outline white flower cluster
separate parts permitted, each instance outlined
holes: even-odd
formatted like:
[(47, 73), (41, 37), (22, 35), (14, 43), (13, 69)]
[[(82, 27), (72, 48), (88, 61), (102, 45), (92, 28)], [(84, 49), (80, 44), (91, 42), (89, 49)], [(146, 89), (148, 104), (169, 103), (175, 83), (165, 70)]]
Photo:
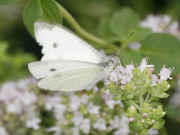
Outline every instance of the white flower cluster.
[[(105, 94), (98, 98), (102, 98), (102, 103), (100, 104), (96, 103), (96, 101), (94, 101), (94, 95), (82, 94), (69, 93), (64, 95), (61, 93), (56, 93), (55, 95), (51, 96), (45, 96), (44, 99), (45, 108), (48, 110), (53, 110), (57, 123), (56, 125), (46, 130), (49, 131), (53, 131), (56, 133), (53, 135), (58, 135), (59, 133), (63, 133), (75, 135), (80, 135), (80, 131), (84, 134), (89, 134), (92, 130), (96, 130), (100, 132), (103, 131), (108, 131), (114, 129), (125, 131), (123, 135), (128, 135), (129, 131), (128, 124), (128, 122), (125, 123), (124, 121), (125, 116), (121, 118), (120, 115), (114, 116), (119, 119), (119, 122), (124, 123), (123, 126), (115, 126), (116, 123), (112, 122), (111, 123), (109, 127), (108, 124), (110, 123), (108, 119), (107, 118), (109, 114), (103, 111), (104, 108), (102, 107), (106, 104), (108, 108), (107, 109), (113, 110), (115, 105), (120, 105), (118, 106), (122, 107), (122, 103), (120, 101), (118, 102), (113, 100), (110, 94), (111, 93), (105, 92)], [(74, 126), (68, 127), (68, 130), (63, 130), (62, 126), (63, 127), (67, 126), (72, 124)], [(67, 120), (67, 115), (70, 115), (72, 118), (69, 120)], [(66, 104), (64, 100), (65, 96), (67, 98), (66, 101), (68, 101)], [(128, 120), (128, 118), (125, 119)]]
[[(125, 116), (125, 114), (120, 111), (124, 109), (123, 103), (119, 100), (115, 99), (110, 91), (107, 86), (113, 82), (118, 86), (122, 86), (126, 84), (132, 80), (133, 76), (134, 65), (122, 66), (118, 58), (110, 57), (109, 60), (110, 61), (106, 69), (106, 77), (104, 81), (104, 86), (94, 87), (94, 90), (88, 91), (82, 91), (73, 93), (71, 92), (67, 93), (59, 92), (50, 93), (42, 91), (36, 91), (36, 82), (31, 78), (30, 78), (16, 82), (8, 82), (1, 86), (0, 91), (0, 103), (1, 107), (0, 114), (1, 117), (0, 122), (2, 124), (0, 128), (0, 134), (8, 135), (8, 129), (6, 124), (3, 125), (3, 118), (7, 118), (5, 117), (12, 114), (18, 118), (23, 117), (22, 121), (25, 123), (24, 128), (29, 128), (33, 130), (40, 130), (42, 125), (40, 124), (43, 120), (43, 116), (39, 117), (42, 111), (46, 111), (53, 113), (53, 118), (49, 117), (48, 119), (55, 119), (55, 123), (45, 128), (45, 132), (51, 132), (55, 135), (66, 134), (71, 135), (92, 134), (93, 132), (97, 134), (100, 133), (111, 133), (114, 135), (128, 135), (130, 132), (129, 126), (128, 126), (131, 119)], [(165, 80), (170, 79), (171, 70), (163, 67), (159, 75), (159, 76), (154, 75), (154, 79), (152, 85), (161, 81)], [(147, 68), (153, 70), (153, 65), (148, 65), (146, 59), (143, 59), (138, 69), (142, 72)], [(157, 132), (153, 130), (149, 130), (149, 134), (152, 135)], [(43, 110), (40, 107), (40, 106), (44, 108)]]
[(163, 32), (170, 33), (175, 36), (179, 38), (180, 38), (180, 34), (178, 22), (177, 21), (173, 21), (172, 23), (172, 18), (170, 16), (166, 15), (150, 15), (148, 16), (146, 17), (148, 18), (144, 18), (146, 19), (142, 21), (140, 25), (144, 27), (151, 28), (153, 32)]
[(127, 117), (123, 116), (120, 120), (118, 117), (115, 117), (113, 121), (111, 121), (111, 123), (113, 127), (111, 128), (115, 129), (113, 128), (117, 129), (114, 134), (115, 135), (128, 135), (130, 132), (128, 127), (129, 119)]
[(115, 57), (111, 58), (109, 64), (106, 69), (106, 75), (107, 73), (105, 80), (105, 84), (108, 85), (109, 85), (109, 83), (113, 82), (117, 83), (124, 84), (128, 83), (132, 78), (133, 76), (133, 72), (132, 72), (134, 68), (134, 65), (128, 65), (125, 67), (124, 67), (120, 64), (120, 60), (117, 58), (113, 58)]
[(158, 130), (150, 129), (149, 129), (148, 133), (149, 131), (149, 135), (155, 135), (159, 134)]
[[(111, 122), (110, 127), (106, 119), (109, 114), (104, 112), (102, 107), (104, 102), (108, 109), (113, 110), (116, 105), (121, 107), (123, 106), (121, 102), (114, 101), (110, 93), (106, 92), (98, 98), (102, 98), (103, 102), (99, 104), (94, 101), (94, 96), (86, 94), (65, 93), (57, 92), (52, 95), (35, 95), (34, 91), (30, 90), (37, 84), (31, 77), (27, 79), (18, 81), (19, 82), (8, 82), (3, 85), (0, 89), (0, 105), (2, 106), (1, 110), (0, 115), (5, 118), (7, 116), (11, 114), (15, 115), (16, 118), (24, 117), (24, 121), (26, 124), (24, 128), (29, 128), (33, 130), (39, 130), (41, 120), (39, 116), (38, 118), (40, 108), (39, 110), (38, 106), (40, 100), (42, 105), (43, 105), (47, 111), (52, 111), (56, 120), (56, 125), (55, 125), (47, 129), (46, 128), (46, 132), (52, 132), (56, 135), (58, 135), (65, 132), (65, 133), (75, 135), (80, 135), (80, 131), (84, 134), (89, 134), (92, 130), (103, 131), (115, 129), (124, 133), (123, 135), (128, 135), (129, 131), (128, 125), (127, 118), (124, 115), (121, 120), (120, 115), (114, 116), (119, 119), (119, 123), (124, 123), (123, 126), (115, 126), (116, 123)], [(3, 118), (1, 122), (2, 124), (0, 128), (0, 134), (9, 135), (5, 123), (3, 126)], [(73, 127), (68, 127), (68, 130), (62, 128), (69, 124), (73, 124)], [(72, 118), (70, 119), (67, 118), (66, 114), (71, 115)], [(98, 87), (97, 89), (93, 92), (98, 92)], [(21, 128), (23, 127), (18, 127)], [(125, 119), (126, 118), (126, 122)]]
[(8, 133), (5, 128), (0, 126), (0, 135), (8, 135)]
[[(111, 58), (108, 66), (106, 70), (106, 75), (107, 73), (105, 80), (105, 85), (109, 85), (112, 82), (116, 83), (121, 86), (122, 86), (130, 82), (133, 77), (133, 75), (134, 65), (130, 64), (131, 65), (126, 65), (126, 67), (125, 67), (121, 65), (119, 60), (118, 59), (113, 57), (114, 58)], [(164, 65), (163, 67), (160, 71), (159, 76), (152, 74), (152, 86), (156, 85), (158, 82), (165, 81), (169, 79), (173, 79), (171, 77), (172, 69), (168, 68), (167, 69)], [(152, 73), (154, 70), (154, 65), (148, 65), (147, 59), (145, 57), (141, 62), (139, 66), (139, 69), (142, 73), (147, 67)]]
[[(7, 116), (13, 114), (13, 115), (17, 115), (17, 117), (25, 117), (26, 123), (26, 127), (29, 128), (36, 129), (34, 130), (39, 129), (39, 126), (40, 120), (37, 116), (36, 112), (37, 106), (36, 106), (38, 99), (34, 92), (28, 91), (30, 84), (32, 85), (34, 84), (35, 86), (35, 82), (32, 78), (28, 78), (28, 79), (17, 81), (19, 82), (8, 82), (1, 86), (0, 91), (0, 104), (1, 108), (0, 112), (1, 118), (5, 118), (6, 114)], [(0, 132), (5, 133), (2, 135), (6, 134), (5, 135), (8, 133), (5, 134), (6, 130), (2, 127), (1, 126)], [(4, 120), (2, 119), (1, 119), (2, 121)]]

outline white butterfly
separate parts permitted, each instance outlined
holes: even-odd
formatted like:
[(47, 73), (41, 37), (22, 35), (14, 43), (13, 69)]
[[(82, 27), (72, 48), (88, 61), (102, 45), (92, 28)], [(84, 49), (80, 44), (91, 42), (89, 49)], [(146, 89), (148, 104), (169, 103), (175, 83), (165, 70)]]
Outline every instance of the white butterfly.
[(40, 80), (38, 84), (40, 88), (46, 89), (54, 91), (74, 91), (78, 90), (89, 89), (93, 87), (99, 80), (103, 79), (105, 75), (103, 63), (105, 62), (106, 57), (102, 54), (93, 48), (86, 42), (71, 32), (60, 25), (55, 25), (42, 22), (35, 22), (35, 36), (38, 43), (43, 47), (42, 50), (43, 56), (41, 60), (37, 62), (33, 62), (28, 65), (29, 70), (35, 78)]

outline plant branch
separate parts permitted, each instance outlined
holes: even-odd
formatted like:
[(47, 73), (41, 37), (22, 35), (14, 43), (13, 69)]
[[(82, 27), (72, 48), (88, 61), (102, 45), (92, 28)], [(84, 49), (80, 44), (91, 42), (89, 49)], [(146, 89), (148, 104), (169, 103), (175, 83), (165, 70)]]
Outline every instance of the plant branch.
[(58, 6), (63, 15), (63, 16), (68, 22), (77, 33), (83, 38), (89, 41), (99, 45), (103, 48), (105, 49), (109, 49), (114, 52), (117, 52), (120, 48), (115, 45), (114, 45), (103, 40), (89, 33), (81, 27), (71, 15), (63, 6), (58, 3), (57, 4)]

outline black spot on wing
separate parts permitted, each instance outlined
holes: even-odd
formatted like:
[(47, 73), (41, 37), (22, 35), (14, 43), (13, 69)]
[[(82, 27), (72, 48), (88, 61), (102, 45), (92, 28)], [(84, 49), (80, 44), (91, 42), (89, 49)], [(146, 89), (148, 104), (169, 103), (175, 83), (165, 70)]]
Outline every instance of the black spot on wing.
[(51, 68), (50, 71), (53, 72), (57, 70), (55, 68)]
[(57, 43), (53, 43), (53, 48), (57, 48), (58, 46), (58, 44)]

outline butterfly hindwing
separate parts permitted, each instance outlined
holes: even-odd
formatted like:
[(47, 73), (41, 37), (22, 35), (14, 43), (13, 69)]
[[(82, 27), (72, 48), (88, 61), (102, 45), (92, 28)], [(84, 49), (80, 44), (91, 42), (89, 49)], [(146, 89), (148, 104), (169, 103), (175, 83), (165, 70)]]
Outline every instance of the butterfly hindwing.
[(33, 62), (29, 64), (28, 65), (29, 70), (33, 76), (37, 79), (43, 78), (49, 76), (56, 74), (60, 72), (64, 72), (69, 71), (76, 69), (96, 67), (98, 66), (95, 64), (83, 62), (75, 61), (56, 60), (52, 60), (50, 61), (41, 61)]
[(68, 72), (64, 72), (58, 73), (49, 77), (43, 78), (45, 79), (40, 80), (39, 84), (38, 84), (40, 88), (46, 89), (54, 91), (60, 90), (63, 91), (73, 91), (85, 89), (93, 87), (99, 80), (103, 79), (104, 75), (104, 72), (102, 67), (98, 66), (96, 67), (91, 67), (80, 69), (75, 69)]
[(43, 61), (30, 63), (28, 66), (29, 68), (29, 70), (36, 79), (41, 79), (39, 82), (39, 87), (42, 88), (52, 90), (57, 90), (70, 91), (83, 89), (88, 88), (94, 85), (97, 81), (101, 80), (104, 76), (104, 69), (102, 66), (95, 64), (83, 62), (75, 61), (71, 61), (58, 60), (54, 61)]

